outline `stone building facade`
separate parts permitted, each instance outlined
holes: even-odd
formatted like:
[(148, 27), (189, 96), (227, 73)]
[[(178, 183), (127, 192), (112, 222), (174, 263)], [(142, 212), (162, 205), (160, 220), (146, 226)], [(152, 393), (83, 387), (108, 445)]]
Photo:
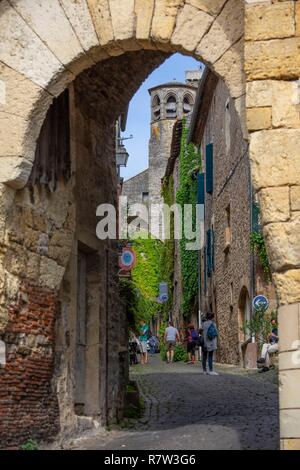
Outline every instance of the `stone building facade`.
[(252, 299), (259, 294), (268, 294), (271, 309), (277, 310), (277, 302), (274, 289), (260, 268), (258, 260), (252, 252), (250, 245), (250, 235), (253, 230), (253, 211), (254, 199), (248, 154), (248, 144), (243, 138), (239, 117), (233, 106), (228, 89), (225, 84), (210, 72), (206, 70), (199, 88), (190, 127), (188, 139), (201, 148), (201, 172), (198, 182), (199, 186), (200, 204), (204, 204), (204, 244), (200, 256), (200, 311), (205, 314), (210, 311), (214, 311), (219, 332), (217, 357), (220, 362), (233, 363), (255, 367), (257, 356), (256, 345), (244, 343), (251, 337), (243, 330), (244, 322), (250, 320), (252, 313)]
[(147, 169), (142, 172), (131, 178), (130, 178), (123, 183), (122, 192), (122, 196), (126, 196), (128, 199), (128, 204), (138, 204), (147, 203), (149, 199), (149, 170)]
[[(298, 361), (300, 284), (299, 199), (300, 176), (299, 141), (300, 124), (298, 79), (300, 74), (299, 48), (300, 34), (300, 10), (298, 1), (288, 0), (277, 2), (266, 0), (199, 0), (195, 1), (175, 0), (171, 2), (163, 0), (81, 0), (74, 2), (63, 0), (32, 2), (26, 0), (0, 1), (0, 189), (1, 193), (0, 216), (2, 297), (1, 302), (1, 331), (5, 328), (11, 303), (21, 291), (19, 274), (12, 274), (13, 265), (6, 265), (6, 256), (14, 242), (6, 236), (12, 231), (11, 212), (24, 210), (25, 202), (22, 195), (34, 162), (37, 138), (53, 98), (58, 96), (85, 70), (109, 60), (116, 60), (115, 75), (111, 75), (101, 96), (104, 101), (108, 99), (107, 90), (117, 90), (117, 100), (106, 102), (107, 110), (112, 110), (114, 115), (108, 119), (111, 126), (120, 112), (118, 103), (131, 98), (130, 94), (166, 56), (176, 51), (189, 54), (211, 67), (226, 83), (235, 107), (241, 119), (244, 137), (249, 140), (249, 155), (253, 185), (260, 201), (263, 228), (280, 306), (279, 313), (280, 350), (279, 354), (281, 443), (283, 449), (300, 449), (300, 366)], [(44, 256), (41, 270), (44, 287), (50, 289), (54, 278), (60, 285), (65, 269), (65, 263), (55, 275), (51, 259)], [(140, 51), (156, 54), (157, 63), (146, 60), (140, 61)], [(136, 57), (125, 70), (123, 59), (129, 53)], [(134, 77), (130, 67), (139, 62)], [(30, 277), (30, 268), (26, 266), (24, 278)], [(25, 239), (30, 239), (30, 231), (26, 230)], [(95, 86), (93, 78), (89, 86)], [(64, 200), (68, 197), (63, 189)]]

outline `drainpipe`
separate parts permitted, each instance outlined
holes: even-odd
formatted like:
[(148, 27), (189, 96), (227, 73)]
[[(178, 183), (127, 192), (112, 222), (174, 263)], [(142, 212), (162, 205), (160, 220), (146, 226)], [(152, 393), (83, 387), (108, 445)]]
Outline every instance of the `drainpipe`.
[(201, 301), (202, 297), (201, 286), (201, 252), (199, 249), (198, 254), (198, 324), (200, 329), (202, 327), (201, 308)]
[[(255, 295), (255, 267), (254, 254), (252, 250), (250, 252), (250, 289), (251, 301), (250, 306), (251, 318), (253, 313), (252, 301)], [(250, 198), (250, 230), (249, 239), (253, 229), (253, 205), (254, 199), (252, 182), (251, 173), (250, 162), (248, 158), (249, 178), (249, 184), (250, 188), (249, 192)], [(254, 344), (255, 340), (255, 338), (253, 335), (252, 337), (252, 341)], [(249, 150), (249, 144), (248, 146), (248, 152)]]
[(106, 425), (108, 425), (109, 415), (108, 411), (109, 391), (109, 387), (108, 382), (109, 378), (108, 373), (109, 358), (108, 353), (109, 344), (108, 337), (108, 333), (109, 305), (108, 297), (109, 289), (109, 251), (107, 247), (105, 250), (106, 279), (106, 290), (105, 294), (106, 298), (105, 307), (105, 313), (106, 317), (105, 322), (105, 377), (105, 406), (106, 407), (105, 412)]

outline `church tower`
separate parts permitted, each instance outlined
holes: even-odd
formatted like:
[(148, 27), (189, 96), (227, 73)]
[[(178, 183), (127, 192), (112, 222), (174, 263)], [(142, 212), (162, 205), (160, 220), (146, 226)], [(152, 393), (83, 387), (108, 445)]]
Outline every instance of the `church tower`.
[[(185, 83), (175, 82), (165, 83), (149, 89), (149, 93), (151, 98), (151, 130), (149, 146), (149, 204), (158, 204), (163, 203), (161, 192), (161, 182), (165, 172), (170, 153), (173, 129), (176, 120), (182, 119), (192, 112), (198, 86), (202, 73), (202, 69), (193, 71), (187, 71)], [(151, 233), (158, 237), (158, 231), (161, 227), (160, 220), (151, 220)]]

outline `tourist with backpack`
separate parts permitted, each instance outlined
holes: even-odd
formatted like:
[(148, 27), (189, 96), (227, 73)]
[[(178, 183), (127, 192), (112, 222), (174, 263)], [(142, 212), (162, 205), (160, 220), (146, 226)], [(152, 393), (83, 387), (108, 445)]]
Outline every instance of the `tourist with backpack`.
[[(202, 349), (202, 359), (203, 373), (210, 375), (218, 375), (218, 373), (213, 370), (213, 355), (215, 350), (217, 350), (217, 343), (218, 331), (216, 325), (214, 321), (214, 313), (208, 313), (206, 317), (207, 318), (203, 325), (203, 340), (204, 345)], [(208, 361), (208, 370), (207, 372), (207, 359)]]

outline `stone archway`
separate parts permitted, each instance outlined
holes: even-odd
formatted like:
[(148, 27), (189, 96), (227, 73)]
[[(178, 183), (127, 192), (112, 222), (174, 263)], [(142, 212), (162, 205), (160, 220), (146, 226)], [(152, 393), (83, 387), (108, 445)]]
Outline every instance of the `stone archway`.
[[(26, 184), (33, 164), (36, 142), (43, 121), (54, 96), (58, 96), (82, 71), (103, 60), (141, 49), (162, 51), (168, 53), (176, 51), (192, 55), (207, 64), (225, 80), (244, 124), (245, 98), (247, 110), (247, 125), (250, 141), (251, 168), (254, 186), (259, 196), (268, 251), (281, 307), (279, 315), (281, 344), (280, 360), (281, 378), (281, 435), (284, 448), (300, 448), (300, 430), (299, 397), (300, 369), (294, 354), (299, 340), (300, 264), (299, 228), (300, 160), (298, 154), (300, 130), (298, 79), (300, 73), (299, 52), (299, 8), (293, 0), (270, 4), (266, 1), (218, 0), (213, 2), (206, 0), (94, 0), (39, 2), (32, 0), (3, 0), (0, 5), (0, 123), (1, 241), (6, 253), (10, 243), (5, 236), (11, 208), (16, 205), (17, 190)], [(0, 325), (5, 327), (9, 302), (20, 289), (20, 274), (1, 264), (1, 277), (3, 292)], [(45, 283), (57, 290), (65, 269), (49, 271), (49, 262), (45, 262)], [(25, 266), (25, 279), (29, 269)], [(244, 134), (248, 137), (245, 125)]]

